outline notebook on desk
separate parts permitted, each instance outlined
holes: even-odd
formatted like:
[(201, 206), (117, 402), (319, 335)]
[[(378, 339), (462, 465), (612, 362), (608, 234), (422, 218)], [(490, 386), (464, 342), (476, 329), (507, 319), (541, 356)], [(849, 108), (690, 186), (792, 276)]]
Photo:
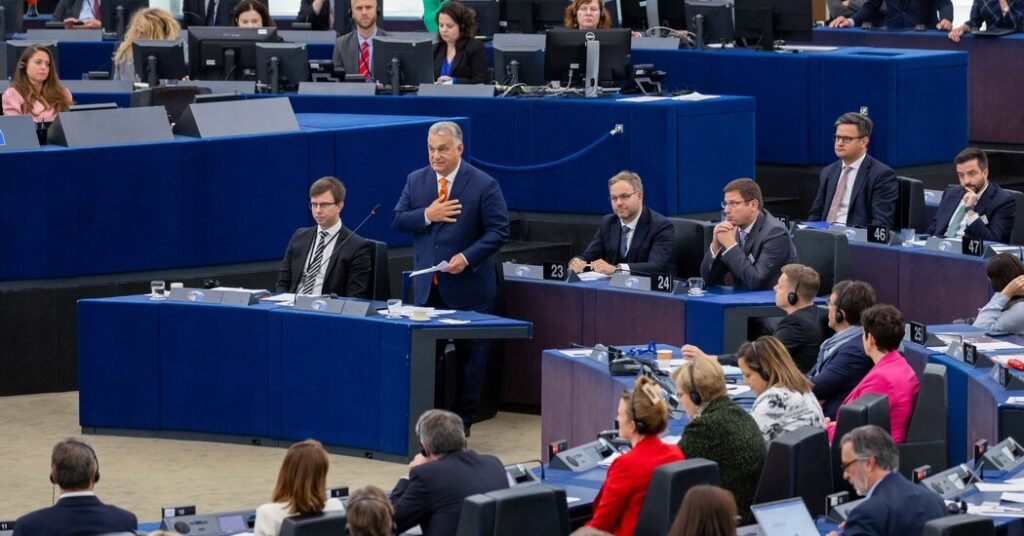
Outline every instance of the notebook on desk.
[(767, 503), (752, 505), (751, 510), (764, 536), (817, 536), (819, 532), (805, 504), (801, 498), (793, 498), (784, 500)]

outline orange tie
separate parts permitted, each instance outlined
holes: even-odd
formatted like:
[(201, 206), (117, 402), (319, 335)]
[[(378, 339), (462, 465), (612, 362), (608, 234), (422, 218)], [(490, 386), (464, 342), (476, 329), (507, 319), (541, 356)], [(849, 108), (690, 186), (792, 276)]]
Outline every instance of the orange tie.
[[(440, 185), (438, 193), (438, 200), (441, 202), (446, 202), (448, 195), (448, 181), (446, 177), (441, 177), (439, 180)], [(434, 286), (438, 286), (438, 277), (436, 271), (433, 275), (432, 281)]]

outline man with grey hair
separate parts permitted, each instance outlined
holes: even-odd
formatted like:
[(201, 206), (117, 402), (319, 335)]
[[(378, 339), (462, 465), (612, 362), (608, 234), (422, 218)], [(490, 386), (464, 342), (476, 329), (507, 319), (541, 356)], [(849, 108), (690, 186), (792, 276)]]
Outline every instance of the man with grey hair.
[(442, 536), (456, 533), (463, 502), (468, 496), (507, 488), (509, 484), (501, 461), (494, 456), (478, 454), (466, 448), (462, 419), (456, 414), (442, 410), (431, 410), (424, 413), (416, 423), (416, 432), (423, 450), (410, 462), (408, 476), (399, 480), (391, 494), (391, 500), (395, 508), (394, 517), (398, 533), (402, 533), (419, 524), (424, 536)]
[(895, 213), (898, 194), (898, 185), (895, 173), (891, 168), (866, 154), (874, 123), (865, 115), (850, 112), (843, 114), (835, 121), (834, 150), (839, 160), (822, 169), (819, 179), (819, 186), (808, 217), (808, 221), (826, 221), (832, 224), (860, 227), (876, 225), (891, 229), (895, 224)]
[(100, 478), (98, 460), (93, 448), (81, 438), (66, 438), (54, 446), (51, 456), (50, 481), (60, 489), (59, 499), (53, 506), (32, 512), (21, 517), (15, 523), (14, 536), (70, 536), (80, 534), (90, 534), (134, 532), (138, 525), (136, 516), (130, 512), (101, 502), (93, 491)]
[(602, 219), (596, 233), (585, 251), (569, 261), (569, 268), (578, 274), (588, 267), (597, 272), (610, 276), (615, 270), (626, 272), (635, 271), (642, 274), (675, 272), (673, 258), (674, 230), (670, 221), (659, 213), (643, 206), (643, 184), (638, 174), (623, 170), (608, 181), (609, 197), (613, 212)]
[(895, 442), (887, 431), (875, 425), (866, 425), (848, 432), (841, 440), (841, 455), (843, 476), (855, 489), (857, 493), (866, 497), (865, 501), (851, 511), (843, 531), (843, 535), (863, 535), (920, 534), (925, 522), (946, 515), (945, 505), (941, 497), (924, 487), (910, 482), (898, 472), (899, 452)]
[[(461, 158), (464, 148), (462, 131), (455, 122), (444, 121), (431, 125), (427, 138), (429, 166), (410, 173), (393, 213), (392, 226), (396, 231), (413, 233), (414, 270), (429, 268), (446, 261), (447, 266), (443, 271), (416, 277), (413, 283), (415, 305), (491, 313), (496, 295), (495, 254), (509, 237), (509, 216), (501, 188), (495, 179)], [(457, 341), (455, 346), (460, 364), (459, 392), (454, 410), (462, 417), (467, 435), (478, 408), (487, 368), (489, 344), (483, 340), (473, 341)]]

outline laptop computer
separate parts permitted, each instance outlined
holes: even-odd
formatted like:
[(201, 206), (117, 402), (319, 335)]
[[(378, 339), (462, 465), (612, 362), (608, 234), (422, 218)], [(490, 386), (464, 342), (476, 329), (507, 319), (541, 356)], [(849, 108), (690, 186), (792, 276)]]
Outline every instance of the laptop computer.
[(799, 497), (774, 502), (752, 505), (751, 510), (764, 536), (817, 536), (819, 532), (803, 500)]
[(972, 30), (970, 33), (972, 35), (982, 37), (998, 37), (1014, 33), (1017, 31), (1015, 29), (999, 28), (987, 28), (983, 30), (979, 29)]

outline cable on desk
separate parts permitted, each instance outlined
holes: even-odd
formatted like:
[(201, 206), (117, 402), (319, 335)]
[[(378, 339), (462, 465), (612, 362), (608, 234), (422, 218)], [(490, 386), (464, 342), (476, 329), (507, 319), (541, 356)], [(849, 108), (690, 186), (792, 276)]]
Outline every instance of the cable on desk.
[(576, 152), (554, 161), (545, 163), (522, 166), (512, 166), (493, 163), (470, 157), (470, 162), (477, 166), (488, 169), (513, 173), (521, 173), (541, 171), (556, 167), (582, 157), (593, 150), (607, 140), (617, 135), (625, 133), (623, 124), (616, 124), (614, 128), (604, 134), (599, 138), (584, 148)]

